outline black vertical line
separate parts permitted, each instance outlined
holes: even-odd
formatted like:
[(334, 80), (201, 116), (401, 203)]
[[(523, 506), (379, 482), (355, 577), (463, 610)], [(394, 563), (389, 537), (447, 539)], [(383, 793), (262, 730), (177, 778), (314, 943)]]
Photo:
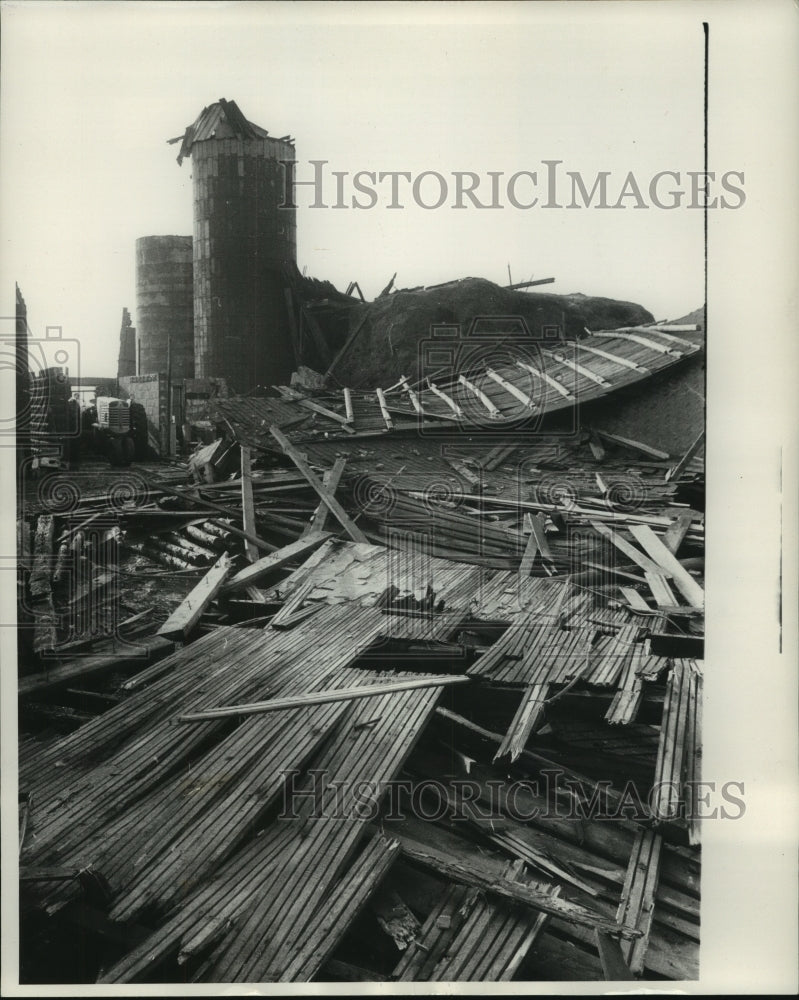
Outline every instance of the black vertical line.
[[(708, 143), (708, 111), (709, 89), (709, 22), (703, 22), (704, 42), (704, 173), (708, 173), (709, 164)], [(708, 266), (708, 200), (706, 196), (704, 210), (704, 269), (705, 313), (707, 310)]]
[[(709, 452), (709, 447), (707, 440), (708, 357), (709, 353), (708, 325), (707, 321), (708, 311), (708, 198), (706, 193), (703, 218), (704, 224), (704, 310), (703, 315), (704, 337), (704, 405), (703, 410), (704, 428), (706, 436), (705, 455), (703, 465), (703, 483), (706, 499), (707, 495), (707, 467)], [(703, 22), (704, 46), (704, 81), (703, 106), (704, 124), (704, 170), (706, 179), (709, 167), (708, 127), (709, 117), (709, 22)], [(706, 523), (704, 544), (707, 544), (707, 525)], [(704, 184), (707, 188), (707, 179)]]

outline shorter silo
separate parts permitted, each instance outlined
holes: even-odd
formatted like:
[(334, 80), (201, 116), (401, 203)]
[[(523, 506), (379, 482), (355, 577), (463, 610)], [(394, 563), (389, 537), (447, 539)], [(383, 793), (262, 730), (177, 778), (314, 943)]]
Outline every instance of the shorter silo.
[(136, 241), (136, 271), (137, 327), (139, 374), (166, 373), (171, 370), (172, 382), (194, 377), (193, 285), (192, 236), (143, 236)]

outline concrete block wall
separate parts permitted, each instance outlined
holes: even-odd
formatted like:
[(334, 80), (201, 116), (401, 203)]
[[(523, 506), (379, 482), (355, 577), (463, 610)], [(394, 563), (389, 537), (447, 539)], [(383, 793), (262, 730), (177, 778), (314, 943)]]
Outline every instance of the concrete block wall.
[(144, 375), (123, 376), (118, 379), (120, 398), (133, 400), (143, 406), (147, 417), (149, 441), (151, 446), (162, 455), (167, 455), (169, 446), (168, 387), (165, 373)]

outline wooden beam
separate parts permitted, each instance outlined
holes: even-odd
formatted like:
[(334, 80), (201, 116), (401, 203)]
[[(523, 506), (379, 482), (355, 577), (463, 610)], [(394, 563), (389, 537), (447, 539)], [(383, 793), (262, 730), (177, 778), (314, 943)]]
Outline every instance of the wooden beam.
[[(189, 503), (200, 507), (203, 514), (207, 514), (206, 507), (224, 514), (228, 517), (236, 519), (240, 517), (238, 511), (202, 497), (192, 495), (158, 481), (155, 486), (162, 492), (185, 500)], [(275, 552), (276, 546), (259, 538), (251, 532), (240, 530), (231, 525), (226, 525), (227, 530), (247, 540), (260, 549)], [(157, 517), (170, 512), (158, 511)], [(192, 489), (201, 489), (201, 487), (195, 487)], [(136, 512), (138, 517), (141, 512)], [(196, 513), (192, 511), (189, 515)]]
[(428, 379), (427, 381), (430, 391), (448, 405), (453, 411), (456, 417), (461, 418), (463, 417), (463, 410), (449, 395), (444, 392), (433, 382)]
[(125, 652), (82, 656), (71, 662), (34, 674), (20, 678), (18, 685), (18, 692), (21, 697), (60, 687), (79, 678), (115, 671), (141, 661), (155, 661), (174, 651), (174, 643), (161, 636), (151, 636), (137, 639), (129, 643)]
[(542, 352), (559, 363), (571, 368), (576, 373), (603, 387), (611, 387), (612, 383), (592, 370), (566, 357), (560, 352), (545, 350)]
[(393, 424), (392, 419), (389, 413), (384, 393), (382, 389), (378, 387), (376, 390), (376, 395), (384, 422), (388, 431), (393, 430)]
[(468, 389), (472, 394), (477, 397), (487, 410), (491, 418), (496, 419), (501, 419), (502, 415), (498, 408), (494, 405), (485, 393), (462, 373), (459, 377), (459, 383)]
[(408, 382), (406, 376), (401, 376), (400, 381), (404, 390), (408, 395), (415, 411), (420, 414), (424, 413), (417, 394), (411, 387)]
[(616, 918), (626, 927), (633, 928), (640, 934), (634, 941), (626, 941), (621, 944), (621, 952), (633, 974), (643, 973), (653, 916), (660, 871), (660, 859), (662, 838), (652, 830), (645, 830), (637, 835), (630, 858)]
[(492, 369), (487, 367), (486, 370), (486, 375), (503, 388), (507, 392), (531, 410), (537, 409), (536, 404), (532, 398)]
[(630, 369), (635, 370), (642, 374), (648, 374), (650, 369), (632, 360), (616, 354), (593, 347), (591, 347), (581, 342), (577, 345), (579, 351), (585, 351)]
[[(247, 446), (241, 444), (241, 489), (243, 528), (248, 535), (255, 536), (255, 516), (251, 468), (251, 449)], [(246, 538), (244, 545), (246, 557), (252, 562), (258, 559), (259, 552), (258, 547)]]
[(426, 844), (421, 844), (399, 833), (398, 838), (402, 846), (403, 854), (407, 859), (425, 867), (453, 882), (474, 886), (489, 894), (512, 903), (519, 903), (569, 922), (592, 929), (598, 929), (627, 938), (637, 938), (641, 932), (634, 928), (626, 927), (588, 908), (523, 884), (507, 879), (496, 879), (474, 864), (456, 861), (442, 851)]
[(226, 583), (223, 583), (222, 592), (227, 593), (240, 588), (246, 588), (271, 571), (281, 568), (293, 560), (308, 554), (317, 548), (332, 535), (326, 531), (317, 535), (301, 538), (266, 556), (241, 570)]
[(251, 715), (310, 706), (379, 696), (413, 690), (457, 685), (471, 682), (471, 678), (464, 675), (449, 675), (429, 676), (417, 679), (307, 693), (302, 695), (247, 704), (221, 707), (193, 713), (187, 713), (178, 717), (179, 722), (191, 722), (242, 715)]
[(692, 607), (704, 607), (704, 590), (680, 563), (648, 525), (630, 525), (629, 530), (646, 551), (664, 572), (672, 577), (674, 584)]
[(652, 574), (669, 575), (664, 573), (660, 565), (649, 559), (639, 550), (628, 542), (617, 533), (599, 521), (592, 519), (588, 521), (592, 528), (608, 540), (643, 570)]
[(353, 541), (361, 543), (367, 542), (366, 536), (349, 517), (335, 498), (319, 479), (315, 476), (307, 463), (294, 446), (276, 425), (272, 425), (269, 431), (280, 445), (283, 451), (294, 463), (320, 498), (339, 522)]
[(354, 415), (351, 395), (351, 391), (348, 387), (344, 387), (343, 392), (345, 408), (346, 419), (348, 423), (354, 423)]
[(354, 429), (350, 427), (347, 417), (340, 414), (312, 400), (305, 398), (301, 394), (290, 388), (282, 387), (276, 387), (283, 397), (291, 401), (296, 403), (309, 411), (317, 413), (329, 420), (339, 423), (347, 433), (354, 433)]
[[(526, 545), (519, 565), (518, 574), (521, 579), (529, 577), (531, 572), (535, 556), (538, 550), (538, 543), (535, 535), (530, 528), (530, 533), (527, 539)], [(528, 514), (525, 518), (529, 518)]]
[(515, 715), (502, 742), (496, 752), (493, 759), (495, 763), (501, 758), (507, 755), (512, 763), (516, 761), (524, 749), (528, 739), (543, 719), (549, 687), (549, 683), (538, 683), (527, 686), (525, 690)]
[(645, 577), (647, 582), (659, 608), (673, 607), (677, 602), (675, 597), (664, 576), (659, 572), (653, 572), (645, 571)]
[(169, 638), (185, 639), (196, 625), (205, 610), (217, 596), (231, 569), (231, 558), (225, 552), (172, 613), (167, 620), (158, 630), (156, 634)]
[(620, 944), (617, 939), (602, 931), (596, 930), (595, 935), (604, 977), (606, 981), (612, 981), (629, 982), (634, 980), (635, 978), (626, 961)]
[(640, 592), (630, 587), (620, 586), (620, 590), (622, 594), (627, 601), (631, 608), (638, 611), (651, 613), (652, 609), (647, 604)]
[(692, 524), (693, 517), (690, 511), (685, 511), (680, 513), (676, 519), (663, 535), (663, 544), (673, 555), (677, 555), (684, 539)]
[(595, 429), (595, 433), (606, 441), (620, 445), (642, 453), (660, 460), (666, 460), (670, 458), (669, 454), (644, 443), (618, 435)]
[(678, 356), (682, 356), (683, 352), (675, 350), (667, 345), (654, 341), (650, 338), (646, 338), (636, 334), (616, 331), (604, 331), (596, 333), (592, 333), (591, 337), (601, 337), (632, 341), (662, 354), (672, 354)]
[(532, 532), (536, 539), (546, 569), (551, 573), (555, 570), (554, 558), (546, 537), (545, 526), (545, 515), (540, 514), (530, 516), (530, 525)]
[(705, 439), (705, 430), (703, 429), (677, 464), (667, 473), (666, 480), (667, 482), (678, 479), (682, 474), (690, 462), (695, 456), (704, 443)]
[(573, 400), (574, 396), (562, 383), (549, 374), (539, 370), (533, 366), (517, 360), (517, 366), (528, 372), (537, 378), (545, 382), (554, 389), (562, 396), (567, 399)]
[(506, 286), (506, 290), (521, 290), (530, 287), (552, 283), (556, 280), (554, 277), (547, 277), (549, 278), (531, 280), (513, 284)]
[[(300, 537), (306, 537), (318, 535), (325, 530), (329, 510), (324, 502), (320, 501), (310, 521)], [(332, 495), (336, 494), (343, 471), (346, 465), (346, 458), (339, 457), (332, 468), (326, 471), (323, 476), (323, 483)]]

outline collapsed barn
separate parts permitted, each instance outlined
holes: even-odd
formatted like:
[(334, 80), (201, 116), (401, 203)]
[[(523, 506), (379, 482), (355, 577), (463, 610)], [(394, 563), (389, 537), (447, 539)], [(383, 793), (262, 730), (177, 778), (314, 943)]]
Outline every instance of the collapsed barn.
[[(91, 462), (22, 484), (19, 520), (21, 960), (23, 980), (89, 983), (686, 980), (698, 977), (701, 829), (696, 799), (701, 770), (704, 563), (703, 434), (700, 410), (688, 412), (679, 389), (699, 377), (704, 329), (698, 322), (665, 323), (627, 302), (519, 291), (471, 278), (430, 289), (393, 290), (368, 303), (300, 275), (290, 259), (272, 263), (253, 315), (283, 318), (288, 358), (260, 344), (243, 385), (240, 356), (227, 369), (181, 365), (188, 380), (220, 378), (226, 391), (208, 393), (195, 419), (184, 421), (186, 455), (150, 457), (123, 472)], [(207, 109), (182, 138), (181, 153), (207, 165), (195, 176), (195, 203), (226, 163), (247, 189), (248, 157), (257, 160), (269, 139), (228, 101)], [(635, 432), (639, 409), (656, 400), (663, 424), (679, 409), (682, 422), (664, 447), (656, 431)], [(171, 404), (177, 360), (188, 356), (150, 326)], [(197, 270), (194, 271), (194, 343), (213, 354), (214, 316), (198, 324)], [(252, 184), (265, 183), (262, 166), (252, 165)]]

